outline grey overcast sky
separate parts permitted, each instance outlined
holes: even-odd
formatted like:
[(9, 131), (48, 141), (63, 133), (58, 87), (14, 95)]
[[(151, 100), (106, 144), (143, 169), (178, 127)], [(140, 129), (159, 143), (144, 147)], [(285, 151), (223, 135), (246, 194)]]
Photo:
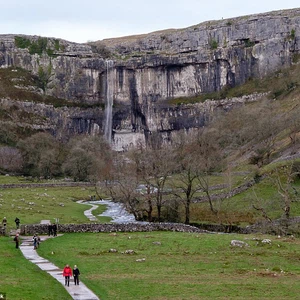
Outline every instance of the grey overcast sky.
[(0, 20), (0, 34), (24, 34), (60, 38), (75, 42), (84, 43), (88, 41), (94, 41), (103, 39), (128, 35), (147, 33), (154, 31), (171, 28), (182, 28), (194, 25), (209, 20), (217, 20), (277, 10), (295, 8), (300, 7), (300, 0), (253, 0), (249, 1), (235, 0), (113, 0), (53, 0), (49, 1), (35, 0), (0, 0), (1, 15)]

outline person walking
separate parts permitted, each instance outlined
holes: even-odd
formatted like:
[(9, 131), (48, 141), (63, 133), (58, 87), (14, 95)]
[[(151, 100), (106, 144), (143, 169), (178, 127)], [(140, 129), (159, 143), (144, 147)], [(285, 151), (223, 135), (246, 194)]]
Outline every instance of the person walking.
[(33, 237), (32, 241), (33, 240), (34, 251), (35, 250), (38, 248), (38, 236), (35, 234)]
[(6, 232), (7, 220), (5, 216), (2, 221), (2, 234), (5, 235), (6, 235)]
[(16, 229), (19, 229), (20, 220), (17, 216), (15, 219), (16, 227)]
[(16, 249), (20, 248), (19, 247), (19, 235), (17, 232), (14, 238), (14, 240), (16, 244)]
[(53, 227), (51, 223), (49, 223), (48, 226), (48, 236), (51, 236), (53, 233)]
[(57, 236), (57, 225), (55, 224), (52, 225), (53, 235), (54, 237)]
[(74, 281), (75, 285), (79, 285), (79, 278), (80, 272), (76, 265), (74, 265), (73, 272)]
[(72, 270), (68, 264), (64, 267), (63, 271), (63, 275), (65, 278), (65, 286), (69, 286), (70, 277), (72, 276)]

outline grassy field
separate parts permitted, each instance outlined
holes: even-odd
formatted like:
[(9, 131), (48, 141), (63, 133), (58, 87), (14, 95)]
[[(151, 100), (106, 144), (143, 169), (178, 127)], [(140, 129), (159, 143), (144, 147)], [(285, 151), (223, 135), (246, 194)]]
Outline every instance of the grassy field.
[[(38, 250), (39, 255), (50, 260), (61, 268), (67, 263), (71, 265), (77, 264), (81, 273), (81, 280), (97, 294), (102, 300), (133, 299), (267, 299), (297, 299), (299, 291), (300, 268), (299, 239), (273, 237), (257, 235), (202, 234), (194, 234), (170, 232), (151, 232), (147, 233), (110, 233), (69, 234), (43, 242)], [(30, 299), (34, 290), (43, 287), (44, 297), (33, 299), (69, 299), (67, 298), (56, 298), (52, 291), (61, 291), (58, 285), (23, 258), (13, 249), (14, 245), (5, 238), (0, 240), (1, 252), (5, 250), (6, 255), (9, 259), (2, 269), (2, 273), (6, 273), (4, 286), (1, 279), (1, 287), (5, 287), (8, 294), (13, 293), (12, 287), (8, 283), (16, 281), (23, 298), (9, 298), (13, 299)], [(232, 247), (229, 242), (234, 239), (242, 240), (248, 243), (250, 247), (242, 248)], [(264, 238), (271, 238), (271, 244), (264, 244), (260, 241)], [(135, 254), (125, 254), (126, 250), (133, 250)], [(110, 249), (117, 249), (116, 253), (110, 252)]]
[[(89, 221), (83, 212), (91, 207), (90, 206), (77, 204), (76, 201), (81, 200), (87, 200), (96, 193), (93, 188), (79, 187), (54, 187), (52, 188), (24, 188), (2, 189), (0, 193), (0, 205), (2, 219), (5, 215), (8, 221), (8, 229), (15, 228), (14, 220), (17, 216), (21, 220), (21, 224), (39, 224), (41, 220), (45, 219), (54, 222), (57, 217), (60, 223), (88, 223)], [(97, 209), (97, 214), (99, 214), (105, 210), (105, 206), (103, 205)], [(99, 222), (108, 222), (110, 218), (99, 218)]]

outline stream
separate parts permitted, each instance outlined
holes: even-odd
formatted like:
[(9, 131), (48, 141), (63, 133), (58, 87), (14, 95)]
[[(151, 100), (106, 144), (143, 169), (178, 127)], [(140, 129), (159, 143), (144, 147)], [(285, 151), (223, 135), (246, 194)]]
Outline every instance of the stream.
[(107, 207), (106, 211), (99, 215), (97, 216), (105, 216), (110, 217), (112, 218), (111, 222), (114, 223), (142, 223), (140, 222), (135, 220), (134, 216), (126, 211), (121, 203), (116, 203), (111, 201), (111, 200), (103, 199), (105, 200), (92, 201), (88, 202), (88, 204), (99, 205), (106, 205)]

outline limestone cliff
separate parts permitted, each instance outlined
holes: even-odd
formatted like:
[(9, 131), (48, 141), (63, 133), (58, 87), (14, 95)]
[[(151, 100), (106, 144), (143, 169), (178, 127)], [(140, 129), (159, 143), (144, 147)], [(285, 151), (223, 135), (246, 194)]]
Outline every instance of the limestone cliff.
[[(209, 21), (183, 29), (162, 31), (144, 35), (105, 40), (89, 44), (78, 44), (51, 38), (45, 39), (35, 36), (26, 36), (0, 35), (0, 68), (7, 68), (11, 66), (24, 68), (43, 78), (43, 89), (44, 93), (60, 98), (71, 100), (77, 103), (98, 103), (105, 107), (108, 90), (113, 100), (113, 128), (115, 132), (132, 132), (133, 136), (126, 143), (134, 142), (137, 137), (143, 139), (151, 132), (167, 133), (178, 129), (202, 126), (215, 105), (212, 101), (202, 104), (183, 106), (169, 105), (167, 100), (180, 97), (195, 96), (205, 93), (209, 93), (245, 83), (250, 78), (257, 77), (261, 78), (281, 68), (290, 66), (299, 53), (300, 29), (300, 9), (294, 9), (217, 21)], [(99, 132), (103, 131), (104, 109), (98, 109), (89, 113), (89, 117)], [(69, 120), (60, 123), (70, 127), (73, 122)], [(86, 132), (94, 130), (83, 128)], [(120, 141), (124, 136), (118, 136)], [(109, 64), (108, 59), (114, 62)]]

